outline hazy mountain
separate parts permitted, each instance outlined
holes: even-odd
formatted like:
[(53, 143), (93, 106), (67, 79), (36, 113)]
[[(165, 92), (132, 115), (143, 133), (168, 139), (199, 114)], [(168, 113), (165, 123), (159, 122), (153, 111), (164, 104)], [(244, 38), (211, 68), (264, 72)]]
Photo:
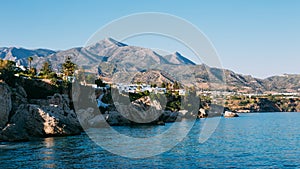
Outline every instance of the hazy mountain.
[(235, 91), (257, 93), (268, 91), (287, 92), (299, 92), (300, 86), (300, 75), (292, 75), (276, 76), (264, 79), (260, 79), (247, 75), (241, 75), (229, 70), (217, 68), (212, 68), (206, 65), (197, 65), (177, 52), (169, 55), (163, 56), (150, 49), (128, 45), (117, 41), (111, 38), (107, 38), (92, 45), (85, 47), (79, 47), (56, 52), (51, 50), (43, 49), (30, 50), (21, 48), (0, 48), (0, 58), (12, 60), (27, 65), (27, 58), (34, 55), (32, 65), (39, 69), (45, 61), (51, 62), (54, 71), (60, 71), (62, 63), (65, 61), (66, 57), (71, 57), (72, 61), (87, 71), (100, 74), (108, 79), (112, 79), (116, 82), (141, 82), (152, 83), (171, 82), (178, 81), (187, 86), (195, 86), (198, 88), (206, 90), (213, 89), (219, 89), (231, 91)]
[(271, 91), (288, 92), (300, 92), (300, 75), (298, 74), (283, 74), (285, 75), (278, 76), (274, 76), (264, 79), (263, 83), (266, 88), (267, 91)]
[(57, 52), (47, 49), (35, 49), (31, 50), (22, 48), (10, 47), (3, 47), (1, 48), (0, 49), (0, 58), (3, 59), (7, 60), (11, 60), (23, 65), (27, 66), (27, 58), (31, 56), (31, 57), (35, 58), (44, 57)]
[(191, 65), (196, 65), (195, 63), (183, 56), (178, 52), (174, 52), (176, 53), (164, 56), (164, 58), (168, 60), (170, 63), (177, 64), (182, 65), (180, 64)]
[(162, 56), (156, 53), (150, 49), (146, 48), (131, 46), (118, 42), (115, 39), (108, 38), (91, 45), (92, 46), (73, 48), (68, 50), (57, 52), (37, 61), (33, 61), (33, 65), (36, 65), (38, 69), (42, 62), (47, 61), (51, 61), (53, 68), (59, 69), (61, 63), (63, 63), (66, 57), (69, 56), (73, 59), (71, 60), (85, 69), (95, 71), (99, 64), (109, 62), (109, 63), (118, 65), (120, 67), (127, 69), (127, 71), (132, 71), (143, 70), (151, 66), (159, 64), (172, 64)]

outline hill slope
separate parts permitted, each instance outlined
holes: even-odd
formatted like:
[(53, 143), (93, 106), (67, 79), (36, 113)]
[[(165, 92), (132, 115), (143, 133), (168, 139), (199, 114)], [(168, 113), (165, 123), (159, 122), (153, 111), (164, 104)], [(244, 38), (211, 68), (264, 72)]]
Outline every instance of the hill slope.
[[(230, 91), (235, 91), (253, 93), (260, 93), (268, 91), (279, 92), (300, 92), (300, 75), (293, 75), (275, 76), (264, 79), (260, 79), (247, 75), (242, 75), (226, 69), (213, 68), (203, 64), (197, 65), (176, 51), (176, 53), (164, 56), (158, 54), (151, 49), (133, 46), (128, 45), (117, 41), (111, 38), (107, 38), (90, 46), (84, 47), (79, 47), (57, 52), (51, 50), (43, 49), (30, 50), (21, 48), (0, 48), (0, 58), (5, 59), (12, 60), (27, 66), (27, 58), (34, 55), (32, 65), (39, 69), (45, 61), (51, 62), (52, 66), (55, 71), (60, 71), (62, 63), (65, 61), (66, 57), (70, 56), (72, 61), (87, 71), (100, 74), (117, 82), (145, 81), (151, 83), (164, 81), (162, 79), (173, 81), (178, 81), (187, 86), (195, 86), (200, 89), (209, 90), (215, 90), (220, 89)], [(165, 77), (166, 73), (169, 76)]]

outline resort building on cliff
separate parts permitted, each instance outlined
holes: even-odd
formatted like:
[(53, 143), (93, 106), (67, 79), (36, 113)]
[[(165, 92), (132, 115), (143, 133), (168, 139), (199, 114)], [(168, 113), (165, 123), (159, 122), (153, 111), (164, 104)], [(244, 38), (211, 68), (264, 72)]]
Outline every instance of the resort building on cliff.
[(163, 94), (167, 92), (166, 88), (152, 87), (150, 86), (152, 85), (144, 84), (125, 84), (119, 83), (117, 84), (116, 85), (117, 90), (118, 88), (119, 93), (125, 92), (126, 93), (136, 93), (148, 91), (149, 92), (154, 92), (156, 94), (158, 93)]

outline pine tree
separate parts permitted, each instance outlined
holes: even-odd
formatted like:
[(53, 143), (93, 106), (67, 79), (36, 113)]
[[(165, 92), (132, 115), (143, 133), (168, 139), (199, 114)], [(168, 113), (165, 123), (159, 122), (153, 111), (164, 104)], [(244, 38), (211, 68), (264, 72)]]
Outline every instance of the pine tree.
[(47, 77), (48, 76), (53, 72), (52, 69), (52, 67), (50, 63), (48, 62), (44, 62), (44, 63), (40, 71), (41, 75), (43, 75)]
[(63, 63), (62, 67), (63, 71), (62, 69), (63, 72), (62, 72), (65, 78), (68, 78), (69, 76), (73, 76), (75, 72), (76, 68), (76, 64), (72, 62), (70, 57), (68, 56), (65, 61), (65, 63)]

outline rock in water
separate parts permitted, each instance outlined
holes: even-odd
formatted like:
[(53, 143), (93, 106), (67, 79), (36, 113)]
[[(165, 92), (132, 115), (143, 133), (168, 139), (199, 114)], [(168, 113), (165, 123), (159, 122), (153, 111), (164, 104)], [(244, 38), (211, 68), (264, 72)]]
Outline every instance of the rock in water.
[[(31, 104), (23, 104), (19, 106), (15, 114), (11, 118), (9, 123), (0, 133), (0, 140), (9, 141), (19, 141), (28, 140), (33, 137), (61, 136), (80, 134), (81, 132), (81, 127), (73, 110), (72, 110), (65, 104), (60, 104), (65, 102), (63, 100), (56, 105), (43, 106)], [(55, 95), (61, 98), (60, 95)]]
[(226, 117), (238, 117), (240, 116), (236, 113), (229, 111), (225, 111), (223, 116)]
[(11, 95), (11, 91), (8, 85), (4, 83), (0, 83), (0, 129), (4, 127), (7, 123), (8, 122), (9, 114), (12, 108)]
[(204, 118), (208, 117), (208, 115), (206, 111), (204, 110), (206, 109), (200, 108), (198, 114), (198, 118)]

